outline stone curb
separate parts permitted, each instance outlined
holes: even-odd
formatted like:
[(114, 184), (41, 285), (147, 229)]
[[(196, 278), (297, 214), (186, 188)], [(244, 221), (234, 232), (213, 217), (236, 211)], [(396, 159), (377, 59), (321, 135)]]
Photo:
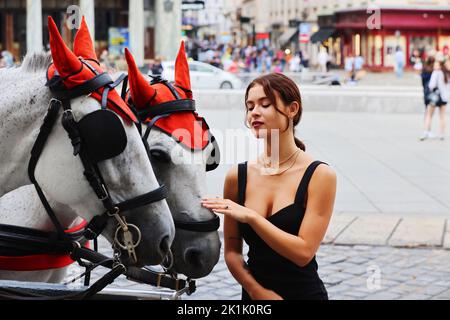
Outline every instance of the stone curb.
[(333, 216), (323, 242), (325, 244), (350, 245), (387, 246), (405, 248), (417, 248), (421, 247), (450, 249), (450, 231), (448, 227), (448, 221), (447, 217), (428, 217), (408, 216), (410, 217), (384, 214), (349, 214), (341, 213)]

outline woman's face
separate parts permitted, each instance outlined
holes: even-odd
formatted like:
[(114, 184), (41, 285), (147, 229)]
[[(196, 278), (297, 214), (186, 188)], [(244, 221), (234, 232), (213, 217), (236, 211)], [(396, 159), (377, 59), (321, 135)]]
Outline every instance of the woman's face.
[[(271, 130), (279, 130), (278, 135), (285, 131), (288, 125), (288, 120), (286, 116), (277, 111), (275, 106), (271, 104), (270, 100), (266, 95), (262, 86), (258, 84), (249, 90), (248, 97), (246, 102), (247, 114), (247, 121), (250, 127), (257, 138), (263, 138), (269, 136), (273, 131)], [(279, 97), (277, 92), (275, 92), (277, 108), (286, 114), (287, 108)]]

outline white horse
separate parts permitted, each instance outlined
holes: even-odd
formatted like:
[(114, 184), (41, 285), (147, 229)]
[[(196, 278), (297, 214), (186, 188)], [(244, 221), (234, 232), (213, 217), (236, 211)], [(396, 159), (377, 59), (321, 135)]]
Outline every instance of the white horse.
[[(51, 98), (50, 90), (46, 87), (46, 70), (51, 61), (50, 55), (39, 53), (26, 57), (20, 68), (4, 70), (0, 71), (0, 195), (31, 183), (27, 174), (28, 160)], [(49, 136), (35, 170), (35, 176), (50, 203), (60, 217), (63, 228), (72, 225), (80, 217), (88, 221), (106, 211), (83, 175), (83, 165), (78, 157), (73, 156), (73, 148), (62, 125), (58, 121)], [(108, 187), (113, 201), (118, 202), (133, 198), (157, 189), (159, 185), (138, 131), (133, 123), (119, 118), (126, 134), (128, 143), (123, 153), (111, 159), (103, 161), (98, 164), (105, 183)], [(138, 208), (127, 213), (127, 222), (138, 226), (142, 234), (142, 239), (136, 250), (137, 266), (159, 264), (165, 257), (174, 238), (174, 226), (167, 203), (163, 200)], [(0, 224), (16, 224), (28, 227), (36, 226), (45, 230), (53, 228), (48, 219), (44, 220), (42, 214), (28, 209), (39, 206), (33, 192), (28, 190), (19, 198), (28, 200), (16, 203), (16, 207), (22, 206), (28, 214), (26, 219), (13, 209), (0, 215)], [(99, 102), (91, 97), (87, 96), (71, 100), (71, 106), (76, 119), (80, 119), (84, 116), (100, 108)], [(103, 234), (112, 244), (116, 222), (110, 220)], [(27, 275), (0, 271), (0, 279), (18, 279)], [(6, 199), (8, 206), (18, 200), (17, 195), (11, 195), (12, 198)]]
[[(169, 190), (167, 201), (175, 221), (195, 223), (209, 221), (215, 216), (211, 211), (201, 206), (201, 199), (207, 195), (206, 184), (206, 165), (214, 147), (210, 142), (203, 150), (198, 149), (193, 150), (178, 142), (172, 137), (155, 125), (152, 129), (147, 139), (151, 161), (157, 177), (159, 181), (167, 186)], [(173, 270), (192, 278), (200, 278), (209, 274), (217, 263), (219, 259), (221, 243), (217, 230), (206, 232), (190, 231), (178, 228), (176, 222), (176, 234), (171, 249), (174, 256), (174, 263)], [(140, 73), (131, 54), (126, 50), (130, 91), (136, 109), (150, 109), (156, 105), (145, 104), (153, 95), (155, 103), (173, 102), (177, 104), (177, 100), (165, 85), (159, 84), (150, 85), (149, 80)], [(186, 92), (191, 90), (189, 70), (183, 43), (182, 42), (177, 58), (175, 69), (175, 79), (174, 88), (182, 100), (190, 98)], [(143, 134), (147, 129), (149, 124), (145, 123), (141, 126)], [(174, 116), (170, 116), (167, 121), (173, 121)], [(186, 91), (178, 89), (183, 87)], [(139, 100), (145, 102), (140, 104)]]

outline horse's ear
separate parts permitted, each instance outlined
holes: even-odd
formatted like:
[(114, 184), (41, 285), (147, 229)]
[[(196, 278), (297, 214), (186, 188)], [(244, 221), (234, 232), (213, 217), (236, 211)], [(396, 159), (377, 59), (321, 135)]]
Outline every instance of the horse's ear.
[(140, 72), (130, 51), (125, 47), (125, 55), (128, 66), (128, 74), (131, 96), (136, 108), (141, 109), (147, 107), (148, 102), (153, 98), (156, 93), (156, 91), (148, 82)]
[(85, 59), (90, 59), (98, 61), (93, 42), (84, 16), (83, 15), (80, 28), (76, 34), (74, 40), (74, 53), (77, 57), (81, 57)]
[(54, 65), (61, 77), (65, 77), (71, 75), (76, 72), (80, 70), (82, 64), (71, 50), (67, 47), (62, 38), (54, 21), (51, 16), (48, 16), (48, 23), (49, 33), (50, 47)]
[(185, 47), (184, 41), (182, 41), (180, 47), (176, 60), (175, 65), (175, 83), (176, 85), (188, 90), (191, 90), (190, 74), (189, 69), (188, 61), (186, 56)]

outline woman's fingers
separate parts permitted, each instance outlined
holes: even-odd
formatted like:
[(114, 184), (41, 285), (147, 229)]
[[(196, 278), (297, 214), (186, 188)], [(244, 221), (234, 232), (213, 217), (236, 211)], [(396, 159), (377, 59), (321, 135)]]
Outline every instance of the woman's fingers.
[(228, 209), (229, 207), (228, 205), (224, 204), (209, 204), (203, 203), (202, 205), (205, 207), (212, 209)]

